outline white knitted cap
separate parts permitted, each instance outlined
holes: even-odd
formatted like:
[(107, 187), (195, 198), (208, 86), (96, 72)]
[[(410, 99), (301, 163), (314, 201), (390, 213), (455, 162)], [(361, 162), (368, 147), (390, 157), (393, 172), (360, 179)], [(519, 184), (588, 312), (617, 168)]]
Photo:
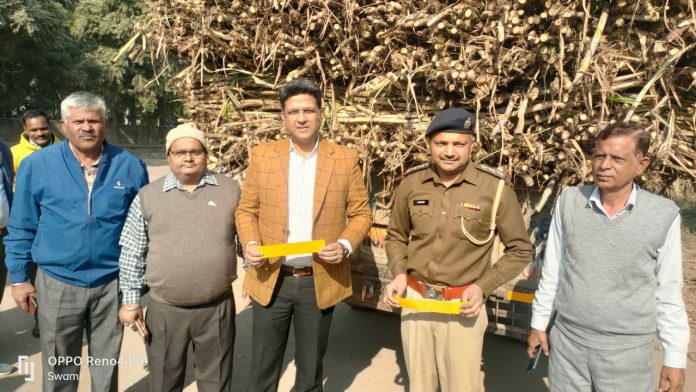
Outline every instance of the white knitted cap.
[(204, 133), (197, 128), (196, 124), (191, 122), (182, 124), (174, 128), (169, 131), (166, 137), (166, 147), (165, 152), (168, 153), (171, 145), (174, 141), (180, 138), (187, 137), (193, 138), (199, 141), (207, 151)]

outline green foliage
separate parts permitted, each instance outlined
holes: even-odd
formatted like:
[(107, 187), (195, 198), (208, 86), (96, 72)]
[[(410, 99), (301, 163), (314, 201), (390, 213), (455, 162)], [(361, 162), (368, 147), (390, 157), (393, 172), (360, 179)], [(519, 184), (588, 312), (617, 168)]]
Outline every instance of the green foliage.
[(149, 123), (178, 114), (181, 108), (172, 91), (162, 83), (148, 83), (154, 76), (148, 55), (139, 56), (135, 62), (124, 55), (114, 61), (120, 49), (135, 33), (135, 22), (141, 13), (137, 0), (93, 0), (71, 1), (39, 0), (0, 0), (0, 98), (0, 116), (15, 115), (25, 108), (41, 108), (57, 113), (60, 100), (72, 91), (85, 90), (97, 93), (104, 97), (117, 120), (139, 121)]

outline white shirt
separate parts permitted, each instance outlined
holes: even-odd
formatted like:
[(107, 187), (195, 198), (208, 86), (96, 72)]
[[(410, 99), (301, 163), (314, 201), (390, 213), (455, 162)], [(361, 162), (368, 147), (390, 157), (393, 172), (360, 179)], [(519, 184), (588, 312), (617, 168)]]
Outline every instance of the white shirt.
[(4, 188), (4, 183), (0, 179), (0, 228), (5, 228), (9, 221), (9, 202), (6, 195)]
[[(308, 155), (303, 157), (296, 149), (291, 138), (290, 143), (288, 186), (288, 243), (312, 241), (314, 192), (318, 151), (319, 137), (313, 149)], [(283, 264), (295, 266), (312, 266), (312, 254), (302, 254), (300, 255), (287, 256)], [(349, 242), (344, 239), (337, 240), (347, 249), (349, 254), (353, 251)]]
[[(309, 154), (304, 157), (297, 151), (291, 139), (290, 144), (288, 186), (288, 243), (312, 241), (313, 217), (313, 203), (318, 147), (319, 139)], [(296, 266), (312, 266), (312, 254), (286, 256), (285, 264)]]
[[(663, 244), (658, 250), (657, 260), (655, 272), (657, 280), (656, 296), (657, 308), (657, 335), (662, 345), (664, 353), (663, 366), (677, 368), (686, 368), (686, 352), (689, 341), (689, 326), (682, 295), (683, 278), (682, 273), (682, 252), (680, 226), (681, 219), (678, 214), (671, 225)], [(533, 303), (531, 327), (545, 332), (552, 316), (557, 288), (565, 278), (563, 254), (564, 239), (561, 223), (560, 210), (557, 203), (554, 210), (546, 246), (542, 276)], [(616, 218), (635, 205), (637, 189), (635, 183), (626, 205), (610, 219)], [(603, 213), (608, 216), (601, 203), (598, 188), (595, 187), (589, 201)]]

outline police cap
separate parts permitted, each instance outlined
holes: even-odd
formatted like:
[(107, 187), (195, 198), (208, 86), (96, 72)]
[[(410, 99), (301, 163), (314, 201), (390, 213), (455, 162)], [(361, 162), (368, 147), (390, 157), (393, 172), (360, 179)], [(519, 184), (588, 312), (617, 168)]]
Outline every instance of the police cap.
[(426, 131), (425, 137), (431, 137), (437, 133), (442, 131), (446, 131), (456, 133), (473, 134), (473, 131), (475, 119), (473, 115), (467, 111), (461, 108), (450, 108), (436, 114), (433, 118)]

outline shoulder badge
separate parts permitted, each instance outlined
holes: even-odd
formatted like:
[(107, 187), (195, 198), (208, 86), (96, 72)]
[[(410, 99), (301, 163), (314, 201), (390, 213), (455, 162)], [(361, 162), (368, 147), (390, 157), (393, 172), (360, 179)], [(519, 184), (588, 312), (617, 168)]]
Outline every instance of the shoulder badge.
[(477, 164), (475, 167), (479, 170), (491, 175), (499, 179), (501, 179), (507, 182), (510, 180), (510, 176), (508, 172), (505, 172), (501, 170), (493, 168), (489, 166), (482, 164)]
[(429, 167), (430, 165), (430, 163), (427, 163), (423, 164), (410, 168), (404, 172), (404, 177), (409, 176), (409, 175), (414, 173), (425, 169)]

